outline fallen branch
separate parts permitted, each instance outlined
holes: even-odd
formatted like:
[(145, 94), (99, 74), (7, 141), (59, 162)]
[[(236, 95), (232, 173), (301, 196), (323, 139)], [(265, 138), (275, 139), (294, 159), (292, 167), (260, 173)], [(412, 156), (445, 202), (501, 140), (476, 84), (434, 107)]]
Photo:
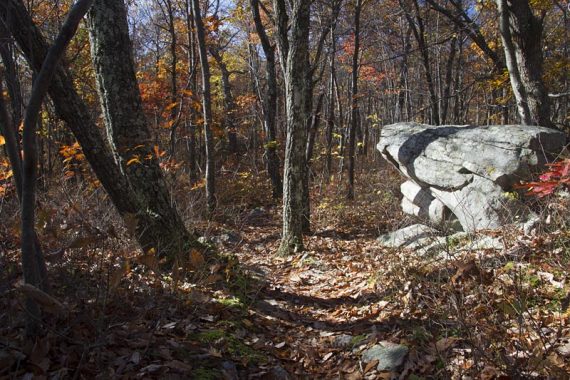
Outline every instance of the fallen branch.
[(17, 290), (38, 303), (43, 310), (49, 313), (57, 315), (64, 315), (68, 313), (67, 307), (57, 299), (32, 285), (24, 283), (17, 286), (16, 289)]

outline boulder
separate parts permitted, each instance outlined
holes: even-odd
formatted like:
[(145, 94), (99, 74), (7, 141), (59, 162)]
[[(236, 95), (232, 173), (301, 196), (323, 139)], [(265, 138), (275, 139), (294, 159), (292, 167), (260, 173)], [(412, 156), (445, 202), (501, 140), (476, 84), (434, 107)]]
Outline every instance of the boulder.
[(413, 247), (417, 246), (418, 242), (422, 242), (426, 239), (430, 239), (437, 234), (437, 230), (425, 225), (420, 224), (416, 224), (382, 235), (377, 239), (381, 246), (390, 248)]
[(566, 140), (565, 134), (556, 130), (534, 126), (508, 125), (482, 126), (435, 126), (413, 123), (398, 123), (383, 127), (377, 148), (386, 160), (396, 167), (406, 178), (400, 189), (403, 195), (402, 206), (404, 212), (424, 218), (435, 224), (441, 225), (444, 221), (456, 217), (464, 231), (470, 232), (482, 229), (496, 228), (513, 221), (516, 215), (524, 219), (527, 215), (522, 203), (510, 194), (515, 183), (529, 178), (531, 174), (542, 169), (545, 163), (562, 151)]
[(383, 341), (378, 344), (364, 351), (362, 355), (362, 360), (365, 364), (376, 360), (378, 361), (377, 368), (378, 371), (392, 371), (398, 369), (404, 362), (404, 360), (407, 355), (409, 350), (407, 346), (401, 345), (386, 341)]

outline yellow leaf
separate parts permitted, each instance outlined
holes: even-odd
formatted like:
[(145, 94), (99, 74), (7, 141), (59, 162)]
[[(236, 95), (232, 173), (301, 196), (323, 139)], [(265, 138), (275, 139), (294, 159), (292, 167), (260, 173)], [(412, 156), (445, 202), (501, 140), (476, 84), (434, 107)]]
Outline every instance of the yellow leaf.
[(165, 107), (165, 111), (169, 111), (176, 107), (178, 104), (178, 102), (174, 102), (170, 104)]
[(0, 135), (0, 146), (5, 145), (5, 140), (4, 136)]
[(141, 162), (138, 156), (135, 156), (129, 160), (126, 165), (129, 166), (132, 164), (137, 163), (139, 163), (140, 165)]

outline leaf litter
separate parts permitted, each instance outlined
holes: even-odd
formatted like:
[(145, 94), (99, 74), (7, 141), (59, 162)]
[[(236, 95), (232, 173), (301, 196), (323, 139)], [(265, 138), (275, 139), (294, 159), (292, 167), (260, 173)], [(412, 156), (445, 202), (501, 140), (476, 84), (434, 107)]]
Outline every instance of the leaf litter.
[[(280, 210), (268, 206), (263, 212), (263, 223), (258, 223), (261, 212), (258, 208), (247, 209), (237, 223), (209, 222), (207, 228), (211, 237), (233, 231), (240, 239), (220, 239), (218, 249), (230, 259), (208, 268), (207, 280), (197, 284), (172, 277), (148, 254), (140, 256), (133, 244), (116, 234), (98, 241), (87, 235), (72, 239), (62, 258), (49, 264), (53, 283), (59, 285), (53, 295), (67, 312), (48, 315), (44, 338), (30, 344), (23, 335), (23, 302), (17, 285), (21, 279), (16, 238), (2, 226), (2, 290), (0, 321), (0, 378), (50, 378), (200, 379), (219, 378), (285, 379), (290, 378), (388, 379), (392, 378), (443, 379), (565, 378), (570, 370), (567, 345), (570, 338), (568, 299), (568, 274), (570, 235), (562, 229), (548, 231), (540, 236), (524, 236), (516, 231), (499, 231), (507, 243), (504, 250), (466, 250), (446, 260), (417, 255), (413, 252), (382, 248), (376, 243), (376, 236), (409, 221), (394, 206), (393, 190), (378, 191), (373, 182), (361, 183), (362, 198), (350, 203), (341, 200), (338, 188), (313, 189), (314, 209), (313, 233), (305, 239), (306, 251), (287, 258), (274, 256), (279, 242)], [(409, 348), (403, 364), (395, 371), (378, 372), (378, 359), (363, 363), (362, 353), (383, 341)], [(188, 253), (193, 267), (205, 267), (205, 258), (197, 252)]]

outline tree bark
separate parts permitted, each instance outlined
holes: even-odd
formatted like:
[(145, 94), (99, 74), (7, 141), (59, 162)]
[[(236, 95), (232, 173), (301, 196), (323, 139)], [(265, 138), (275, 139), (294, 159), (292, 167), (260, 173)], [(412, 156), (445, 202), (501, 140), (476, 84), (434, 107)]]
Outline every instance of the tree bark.
[(303, 229), (306, 224), (304, 219), (308, 217), (305, 213), (306, 209), (303, 182), (307, 173), (305, 150), (307, 138), (307, 125), (309, 117), (306, 107), (307, 86), (310, 86), (312, 81), (309, 57), (310, 2), (302, 0), (295, 0), (291, 2), (290, 30), (288, 34), (287, 23), (288, 18), (284, 0), (273, 0), (277, 23), (277, 31), (282, 65), (284, 69), (286, 101), (287, 129), (284, 176), (283, 223), (282, 240), (278, 251), (279, 255), (286, 255), (303, 250)]
[[(145, 253), (152, 248), (159, 247), (164, 238), (169, 236), (168, 229), (171, 221), (163, 219), (161, 215), (155, 215), (148, 212), (145, 206), (141, 203), (136, 195), (135, 190), (117, 164), (111, 151), (99, 131), (86, 105), (81, 99), (74, 88), (72, 79), (63, 65), (59, 65), (49, 88), (49, 94), (55, 106), (56, 113), (69, 127), (78, 141), (87, 160), (120, 214), (126, 220), (131, 221), (136, 218), (135, 237)], [(42, 63), (47, 54), (48, 46), (44, 38), (32, 20), (21, 0), (7, 0), (0, 3), (0, 27), (7, 26), (22, 52), (33, 70), (37, 72), (41, 69)], [(202, 249), (205, 248), (192, 239), (192, 244)]]
[[(25, 113), (24, 122), (22, 144), (24, 156), (22, 163), (21, 188), (21, 233), (22, 265), (25, 282), (39, 289), (43, 288), (42, 279), (42, 271), (41, 267), (45, 268), (43, 257), (38, 254), (37, 238), (35, 230), (35, 211), (37, 168), (38, 161), (36, 132), (39, 114), (44, 99), (47, 94), (50, 83), (55, 73), (59, 63), (81, 20), (90, 7), (94, 0), (79, 0), (71, 9), (53, 45), (48, 52), (37, 77), (34, 82), (30, 99)], [(36, 336), (40, 333), (41, 311), (36, 301), (29, 297), (25, 303), (28, 314), (27, 335)]]
[(351, 91), (351, 122), (349, 130), (348, 151), (348, 187), (346, 197), (350, 200), (354, 199), (355, 162), (356, 132), (359, 114), (358, 109), (358, 78), (359, 64), (360, 42), (360, 17), (362, 5), (362, 0), (356, 0), (354, 19), (354, 49), (352, 57)]
[(418, 45), (422, 60), (422, 64), (424, 67), (426, 82), (429, 94), (431, 115), (430, 119), (432, 124), (438, 125), (440, 124), (439, 113), (439, 104), (432, 75), (431, 68), (429, 51), (425, 37), (426, 35), (423, 19), (419, 13), (419, 6), (417, 0), (412, 0), (415, 16), (412, 16), (404, 2), (407, 0), (399, 0), (400, 4)]
[(545, 86), (542, 78), (543, 72), (543, 64), (542, 41), (544, 13), (541, 17), (535, 16), (527, 0), (496, 0), (499, 16), (500, 31), (509, 75), (519, 114), (522, 124), (554, 127), (550, 117), (550, 104)]
[(140, 207), (138, 216), (142, 216), (143, 220), (152, 220), (153, 231), (147, 232), (154, 236), (154, 246), (145, 248), (153, 248), (160, 254), (166, 255), (171, 259), (180, 258), (187, 248), (199, 246), (195, 237), (187, 231), (181, 218), (173, 205), (153, 147), (152, 137), (143, 111), (142, 102), (135, 74), (131, 43), (128, 32), (126, 7), (122, 0), (96, 0), (89, 14), (88, 20), (91, 43), (91, 54), (96, 74), (99, 95), (111, 144), (122, 172), (126, 174), (129, 184)]
[(330, 71), (328, 94), (328, 106), (326, 126), (326, 164), (325, 169), (326, 181), (329, 182), (332, 172), (332, 151), (335, 116), (335, 103), (334, 88), (335, 72), (336, 68), (335, 64), (336, 58), (336, 43), (335, 26), (331, 26), (331, 50), (329, 59)]
[(216, 202), (215, 193), (215, 171), (214, 152), (213, 135), (211, 130), (212, 124), (212, 115), (210, 74), (210, 70), (207, 53), (205, 30), (201, 14), (200, 4), (199, 0), (192, 0), (192, 9), (196, 30), (196, 34), (198, 46), (199, 57), (201, 65), (202, 79), (202, 88), (204, 123), (203, 122), (206, 156), (206, 194), (208, 210), (211, 212), (215, 209)]
[(220, 69), (222, 82), (223, 103), (224, 111), (223, 123), (228, 139), (228, 151), (232, 154), (238, 153), (238, 143), (236, 130), (236, 126), (234, 122), (236, 113), (236, 106), (231, 88), (230, 77), (231, 74), (226, 65), (221, 54), (217, 47), (212, 46), (209, 50), (212, 56)]
[(281, 198), (283, 191), (283, 185), (280, 172), (280, 161), (277, 152), (278, 145), (276, 133), (276, 121), (277, 99), (278, 95), (277, 88), (276, 61), (275, 56), (275, 48), (271, 43), (262, 22), (259, 10), (259, 0), (250, 0), (250, 4), (256, 31), (259, 37), (266, 60), (265, 64), (266, 86), (265, 96), (262, 100), (264, 123), (264, 129), (266, 137), (265, 142), (266, 163), (268, 175), (271, 181), (273, 198)]

